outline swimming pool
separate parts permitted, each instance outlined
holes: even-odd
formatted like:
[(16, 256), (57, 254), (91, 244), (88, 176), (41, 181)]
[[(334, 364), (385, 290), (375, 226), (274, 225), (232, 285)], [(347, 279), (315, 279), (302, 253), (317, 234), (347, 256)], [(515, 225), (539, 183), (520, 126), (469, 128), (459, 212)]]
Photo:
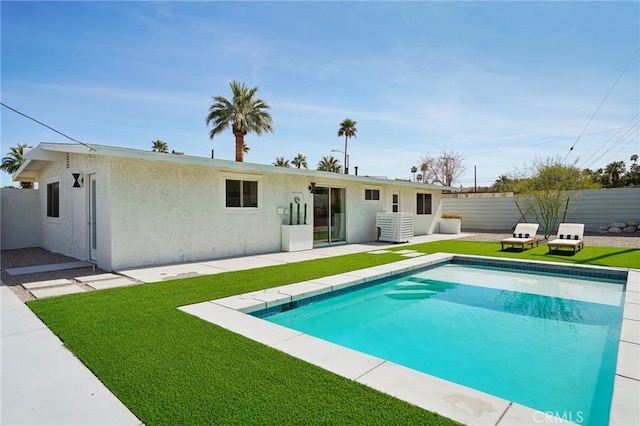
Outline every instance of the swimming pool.
[[(519, 424), (544, 421), (550, 413), (575, 422), (583, 422), (582, 414), (574, 405), (569, 412), (558, 412), (553, 409), (542, 411), (531, 407), (530, 402), (518, 402), (517, 397), (500, 397), (474, 389), (474, 384), (463, 386), (456, 384), (451, 377), (445, 380), (435, 377), (435, 373), (427, 374), (416, 371), (415, 367), (408, 368), (381, 356), (373, 356), (313, 337), (309, 334), (268, 322), (245, 313), (268, 314), (312, 301), (320, 303), (330, 294), (352, 292), (353, 288), (365, 288), (369, 292), (376, 279), (393, 274), (404, 273), (431, 265), (449, 263), (481, 262), (483, 266), (533, 270), (538, 274), (569, 272), (575, 276), (604, 278), (604, 280), (621, 280), (628, 272), (611, 268), (576, 267), (553, 264), (546, 262), (516, 261), (506, 263), (488, 258), (461, 256), (439, 253), (372, 268), (261, 291), (196, 304), (179, 308), (184, 311), (297, 357), (340, 375), (367, 385), (427, 409), (465, 423), (500, 424), (511, 422)], [(585, 293), (585, 286), (572, 295), (565, 285), (556, 285), (552, 295), (546, 295), (547, 299), (564, 299), (576, 304), (597, 304), (593, 297), (604, 296), (606, 306), (621, 305), (621, 295), (599, 290), (595, 294)], [(409, 301), (411, 306), (437, 297), (423, 297), (432, 289), (415, 287), (384, 297), (398, 303)], [(629, 400), (634, 401), (635, 389), (629, 397), (628, 388), (622, 387), (614, 393), (614, 418), (625, 418)], [(622, 362), (618, 361), (617, 369), (635, 368), (625, 360), (633, 359), (633, 348), (624, 347), (620, 340)], [(473, 338), (465, 344), (483, 353), (496, 353), (483, 340)], [(634, 295), (640, 282), (640, 273), (630, 270), (627, 287), (631, 285)], [(473, 309), (490, 312), (492, 316), (508, 315), (527, 316), (481, 306), (474, 306)], [(490, 279), (484, 284), (491, 294), (508, 294)], [(448, 320), (443, 322), (466, 322), (474, 327), (471, 315), (458, 313), (459, 321)], [(442, 358), (453, 358), (454, 348), (440, 353)], [(468, 297), (477, 290), (457, 287)], [(419, 277), (423, 279), (440, 281), (439, 286), (451, 280)], [(541, 386), (554, 393), (551, 384), (542, 382)], [(431, 327), (427, 336), (436, 336), (439, 331)], [(592, 317), (588, 322), (602, 319), (602, 312)], [(463, 303), (440, 300), (457, 307)], [(527, 280), (520, 282), (520, 286), (528, 286)], [(621, 375), (616, 375), (616, 390)], [(477, 372), (466, 376), (483, 376)], [(620, 284), (604, 283), (619, 288)], [(417, 283), (425, 287), (433, 283)], [(451, 295), (456, 292), (449, 291), (440, 292)], [(578, 321), (578, 328), (587, 326)], [(466, 340), (450, 338), (453, 342)], [(600, 332), (597, 340), (604, 339)], [(517, 293), (527, 293), (522, 288)], [(540, 339), (548, 339), (545, 333)]]
[(463, 385), (471, 387), (545, 412), (572, 413), (573, 420), (585, 424), (605, 424), (608, 419), (622, 318), (623, 280), (573, 276), (545, 273), (524, 273), (497, 267), (449, 263), (402, 276), (375, 281), (365, 288), (314, 302), (313, 298), (253, 313), (271, 322)]

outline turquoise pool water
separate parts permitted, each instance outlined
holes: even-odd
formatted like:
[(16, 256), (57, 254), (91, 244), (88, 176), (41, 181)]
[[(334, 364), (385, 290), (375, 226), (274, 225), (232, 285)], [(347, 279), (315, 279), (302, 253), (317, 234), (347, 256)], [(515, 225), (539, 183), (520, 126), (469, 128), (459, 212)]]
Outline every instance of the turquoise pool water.
[(493, 268), (448, 264), (410, 275), (396, 278), (352, 292), (267, 316), (266, 320), (463, 385), (582, 424), (595, 425), (606, 424), (608, 419), (622, 317), (623, 281), (540, 273), (533, 274)]

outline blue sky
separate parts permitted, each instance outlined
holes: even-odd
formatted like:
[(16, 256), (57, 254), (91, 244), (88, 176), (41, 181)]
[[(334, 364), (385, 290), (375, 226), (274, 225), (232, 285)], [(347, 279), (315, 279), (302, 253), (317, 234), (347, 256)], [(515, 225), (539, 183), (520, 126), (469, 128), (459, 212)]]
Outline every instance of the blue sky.
[[(292, 158), (299, 152), (307, 156), (310, 168), (333, 149), (343, 150), (345, 140), (336, 136), (340, 121), (349, 117), (357, 122), (358, 136), (349, 141), (350, 165), (364, 175), (411, 178), (410, 169), (424, 155), (440, 156), (445, 149), (465, 156), (466, 172), (453, 185), (473, 186), (475, 165), (478, 185), (490, 185), (502, 174), (511, 173), (538, 158), (565, 156), (640, 45), (640, 3), (634, 2), (21, 2), (1, 1), (2, 102), (84, 142), (150, 150), (152, 140), (162, 139), (173, 149), (198, 156), (234, 159), (234, 140), (231, 131), (210, 141), (205, 119), (213, 95), (230, 97), (229, 80), (236, 79), (260, 88), (258, 95), (271, 106), (275, 133), (245, 138), (250, 150), (245, 162), (271, 164), (277, 156)], [(567, 158), (567, 162), (595, 169), (640, 152), (638, 123), (640, 108), (640, 56), (636, 55)], [(17, 143), (68, 142), (65, 138), (2, 107), (2, 154)], [(11, 184), (9, 175), (2, 173), (2, 185)]]

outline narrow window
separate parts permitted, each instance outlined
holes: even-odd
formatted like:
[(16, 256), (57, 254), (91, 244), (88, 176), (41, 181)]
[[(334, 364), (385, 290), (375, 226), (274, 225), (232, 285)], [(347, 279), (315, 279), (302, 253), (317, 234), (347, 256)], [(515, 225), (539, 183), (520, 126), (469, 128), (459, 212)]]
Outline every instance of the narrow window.
[(420, 215), (431, 214), (432, 212), (432, 205), (431, 194), (417, 193), (417, 207), (416, 214)]
[(226, 180), (226, 207), (258, 207), (258, 181)]
[(365, 189), (365, 200), (370, 201), (379, 201), (380, 197), (380, 192), (379, 190), (371, 189)]
[(59, 182), (55, 182), (53, 183), (47, 184), (47, 217), (52, 217), (59, 218)]

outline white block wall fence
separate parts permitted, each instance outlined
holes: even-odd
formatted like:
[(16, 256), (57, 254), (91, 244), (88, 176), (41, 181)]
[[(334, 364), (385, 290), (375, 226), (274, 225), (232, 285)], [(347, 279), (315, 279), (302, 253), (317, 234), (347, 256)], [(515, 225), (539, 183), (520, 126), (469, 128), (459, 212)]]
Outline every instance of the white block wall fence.
[(0, 248), (4, 250), (37, 247), (41, 247), (41, 232), (40, 215), (38, 214), (39, 204), (39, 189), (0, 188), (0, 204), (1, 208), (0, 212), (1, 224), (0, 232), (1, 236)]
[[(565, 222), (584, 223), (586, 232), (601, 232), (600, 228), (611, 223), (633, 221), (640, 224), (640, 188), (617, 188), (613, 189), (604, 189), (576, 191), (577, 199), (570, 202)], [(516, 205), (517, 198), (510, 194), (443, 194), (443, 213), (459, 214), (463, 217), (462, 224), (462, 231), (488, 231), (509, 232), (515, 224), (522, 221), (520, 213)], [(526, 217), (528, 222), (536, 221), (532, 215), (527, 213)], [(559, 222), (562, 221), (564, 209), (559, 214)], [(522, 203), (518, 202), (522, 208)]]

